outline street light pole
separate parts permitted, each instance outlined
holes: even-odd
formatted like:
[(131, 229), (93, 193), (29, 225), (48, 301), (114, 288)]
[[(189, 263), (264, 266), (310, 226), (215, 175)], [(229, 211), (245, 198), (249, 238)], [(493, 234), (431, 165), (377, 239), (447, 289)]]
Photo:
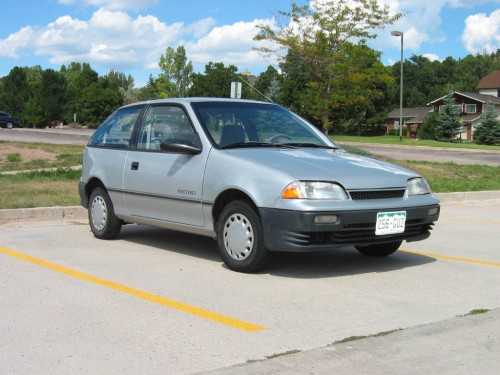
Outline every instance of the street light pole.
[(391, 35), (395, 36), (399, 36), (401, 40), (401, 48), (400, 69), (400, 121), (399, 134), (400, 142), (402, 142), (402, 137), (403, 115), (403, 32), (399, 31), (393, 31), (392, 30)]

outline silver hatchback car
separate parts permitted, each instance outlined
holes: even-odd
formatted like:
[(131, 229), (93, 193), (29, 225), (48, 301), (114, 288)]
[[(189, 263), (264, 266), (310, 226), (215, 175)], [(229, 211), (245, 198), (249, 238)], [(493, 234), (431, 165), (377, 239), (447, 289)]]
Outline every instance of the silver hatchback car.
[(440, 212), (439, 200), (433, 196), (427, 183), (421, 176), (409, 170), (383, 162), (345, 152), (315, 127), (288, 110), (278, 105), (253, 101), (204, 98), (158, 100), (136, 103), (122, 107), (109, 116), (94, 133), (85, 150), (79, 189), (82, 205), (88, 209), (90, 226), (95, 237), (106, 240), (117, 237), (123, 224), (134, 223), (151, 225), (216, 238), (221, 257), (230, 269), (242, 272), (254, 272), (264, 268), (274, 251), (300, 251), (305, 252), (353, 246), (364, 255), (385, 256), (395, 252), (404, 240), (415, 241), (427, 238)]

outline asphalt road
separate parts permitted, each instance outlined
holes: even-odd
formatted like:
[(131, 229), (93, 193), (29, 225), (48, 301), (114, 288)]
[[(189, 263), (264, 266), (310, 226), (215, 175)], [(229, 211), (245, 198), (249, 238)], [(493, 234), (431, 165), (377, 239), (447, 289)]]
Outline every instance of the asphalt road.
[[(485, 318), (457, 318), (475, 309), (496, 309), (500, 307), (500, 200), (443, 205), (440, 219), (431, 237), (425, 241), (402, 244), (402, 250), (384, 259), (365, 258), (350, 247), (337, 251), (307, 254), (285, 253), (276, 256), (272, 266), (262, 273), (250, 275), (232, 272), (223, 266), (214, 241), (205, 238), (137, 225), (125, 226), (118, 240), (102, 241), (93, 237), (85, 220), (9, 222), (0, 225), (0, 374), (70, 374), (91, 373), (124, 374), (148, 373), (187, 374), (214, 371), (236, 365), (241, 367), (220, 370), (222, 374), (245, 373), (317, 373), (437, 373), (444, 374), (469, 373), (496, 374), (500, 372), (498, 328), (500, 324), (500, 314), (484, 314)], [(380, 340), (342, 344), (333, 343), (352, 336), (370, 335), (402, 329)], [(327, 353), (333, 360), (329, 362), (321, 361), (318, 355)]]
[(370, 152), (375, 155), (386, 157), (398, 160), (412, 160), (438, 162), (451, 162), (459, 164), (478, 164), (494, 166), (500, 166), (500, 151), (494, 150), (480, 150), (458, 149), (441, 148), (414, 146), (415, 147), (391, 145), (379, 145), (369, 144), (349, 143), (351, 145)]

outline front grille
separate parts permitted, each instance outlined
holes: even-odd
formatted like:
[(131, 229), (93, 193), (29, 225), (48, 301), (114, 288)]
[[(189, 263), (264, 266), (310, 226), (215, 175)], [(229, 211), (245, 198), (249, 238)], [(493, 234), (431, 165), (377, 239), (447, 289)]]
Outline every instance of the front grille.
[(400, 199), (404, 197), (405, 193), (405, 189), (399, 189), (397, 190), (380, 190), (358, 191), (349, 191), (349, 196), (350, 194), (352, 200), (365, 200), (388, 199)]
[(412, 220), (406, 222), (405, 231), (404, 233), (390, 235), (380, 236), (375, 235), (375, 223), (369, 223), (345, 225), (341, 230), (330, 232), (296, 232), (294, 238), (287, 238), (291, 243), (302, 246), (313, 245), (325, 245), (329, 244), (334, 245), (369, 244), (373, 243), (403, 240), (409, 238), (427, 233), (432, 229), (433, 223), (425, 223), (418, 219)]

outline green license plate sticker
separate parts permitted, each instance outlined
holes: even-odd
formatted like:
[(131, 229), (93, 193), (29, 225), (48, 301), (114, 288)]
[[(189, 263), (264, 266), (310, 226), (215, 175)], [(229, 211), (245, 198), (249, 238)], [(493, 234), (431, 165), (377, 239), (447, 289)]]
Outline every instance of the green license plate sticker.
[(377, 213), (376, 231), (375, 232), (376, 235), (383, 235), (403, 233), (405, 229), (406, 215), (406, 211), (399, 211), (397, 212), (383, 212)]

